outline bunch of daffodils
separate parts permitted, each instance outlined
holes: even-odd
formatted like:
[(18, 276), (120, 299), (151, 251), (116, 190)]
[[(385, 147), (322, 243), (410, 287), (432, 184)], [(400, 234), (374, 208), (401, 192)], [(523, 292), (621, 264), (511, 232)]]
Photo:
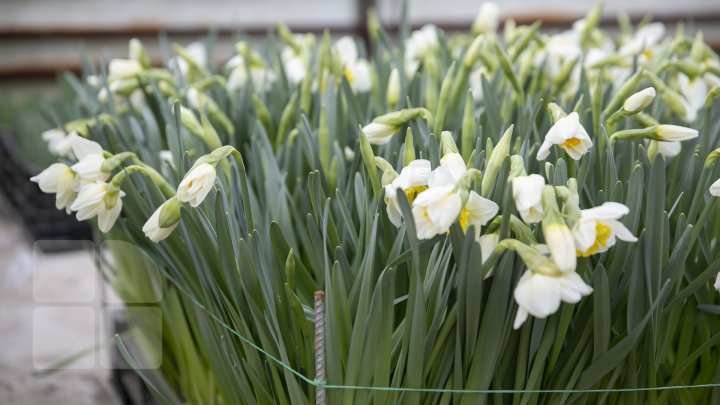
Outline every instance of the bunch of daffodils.
[[(202, 42), (172, 46), (173, 57), (162, 66), (154, 65), (139, 41), (131, 40), (129, 54), (79, 78), (67, 76), (77, 94), (65, 123), (41, 135), (59, 161), (31, 179), (45, 192), (56, 194), (57, 208), (76, 213), (78, 220), (96, 220), (104, 239), (122, 241), (108, 278), (123, 298), (131, 302), (160, 290), (161, 324), (130, 310), (131, 322), (149, 339), (131, 346), (122, 335), (115, 339), (130, 365), (162, 350), (164, 365), (141, 373), (159, 403), (313, 403), (323, 387), (329, 403), (507, 403), (597, 403), (717, 403), (720, 356), (720, 195), (719, 58), (702, 37), (681, 28), (670, 36), (661, 23), (624, 24), (616, 37), (599, 28), (601, 5), (562, 33), (498, 20), (503, 10), (485, 1), (468, 32), (447, 33), (432, 25), (390, 37), (372, 12), (368, 18), (369, 45), (353, 37), (293, 33), (283, 24), (264, 48), (238, 41), (232, 55), (217, 55)], [(324, 346), (315, 344), (315, 296), (324, 291)], [(164, 331), (161, 347), (148, 347), (154, 324)], [(324, 385), (314, 371), (324, 370)]]

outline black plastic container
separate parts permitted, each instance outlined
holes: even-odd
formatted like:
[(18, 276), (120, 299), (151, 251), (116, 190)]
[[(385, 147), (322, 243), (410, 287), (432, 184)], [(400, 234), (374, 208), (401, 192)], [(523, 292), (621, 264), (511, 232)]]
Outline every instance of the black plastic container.
[[(75, 217), (57, 209), (55, 205), (55, 195), (43, 193), (36, 184), (28, 180), (42, 170), (28, 162), (18, 152), (14, 136), (7, 131), (0, 129), (0, 187), (26, 227), (33, 240), (92, 240), (92, 229), (88, 223), (78, 222)], [(57, 250), (62, 250), (63, 243), (47, 244)]]

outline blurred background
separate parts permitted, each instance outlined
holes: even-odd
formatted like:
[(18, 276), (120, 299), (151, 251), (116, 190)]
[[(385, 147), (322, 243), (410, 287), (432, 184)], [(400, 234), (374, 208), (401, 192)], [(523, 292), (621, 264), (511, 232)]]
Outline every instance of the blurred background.
[[(104, 365), (109, 355), (101, 350), (113, 332), (107, 309), (112, 307), (95, 270), (95, 250), (87, 245), (55, 243), (34, 247), (34, 239), (91, 239), (89, 227), (55, 210), (53, 195), (42, 195), (27, 178), (52, 161), (43, 144), (37, 142), (42, 132), (52, 127), (52, 110), (62, 110), (64, 100), (57, 79), (62, 72), (80, 73), (84, 62), (103, 63), (115, 57), (127, 57), (129, 38), (141, 38), (154, 64), (160, 65), (168, 56), (163, 51), (171, 41), (185, 45), (210, 35), (214, 43), (211, 59), (224, 63), (232, 54), (232, 45), (239, 36), (262, 38), (282, 21), (294, 31), (319, 33), (328, 28), (335, 34), (366, 35), (366, 11), (374, 7), (386, 29), (395, 33), (403, 15), (404, 0), (4, 0), (0, 2), (0, 163), (0, 184), (6, 193), (0, 193), (0, 348), (0, 404), (111, 404), (129, 402), (111, 386), (124, 377)], [(689, 34), (702, 29), (706, 42), (720, 50), (720, 0), (607, 0), (601, 25), (612, 31), (616, 27), (618, 14), (625, 13), (634, 24), (648, 16), (667, 25), (666, 33), (671, 34), (679, 21), (684, 23)], [(542, 19), (544, 30), (563, 30), (597, 4), (595, 0), (495, 0), (500, 8), (502, 20), (513, 19), (520, 25)], [(407, 14), (413, 29), (430, 22), (447, 31), (468, 30), (481, 4), (481, 0), (410, 0)], [(38, 372), (39, 368), (65, 361), (81, 352), (86, 355), (70, 369), (54, 373)], [(65, 311), (59, 314), (47, 309), (48, 301), (56, 309), (57, 299), (43, 300), (60, 290)], [(94, 353), (90, 362), (86, 353)]]

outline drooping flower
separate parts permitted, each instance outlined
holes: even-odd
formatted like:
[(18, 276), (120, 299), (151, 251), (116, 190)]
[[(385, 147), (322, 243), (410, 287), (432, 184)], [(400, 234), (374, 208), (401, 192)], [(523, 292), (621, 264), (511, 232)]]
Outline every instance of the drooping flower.
[(545, 160), (549, 155), (550, 149), (552, 145), (559, 145), (573, 160), (579, 160), (593, 145), (592, 141), (584, 128), (579, 121), (579, 116), (577, 112), (572, 113), (558, 120), (549, 130), (537, 154), (537, 160)]
[(481, 251), (481, 257), (482, 263), (485, 263), (489, 258), (498, 244), (499, 242), (499, 233), (492, 233), (490, 234), (481, 235), (477, 240), (480, 245)]
[(37, 175), (29, 180), (38, 184), (40, 189), (46, 193), (56, 193), (56, 208), (60, 210), (65, 209), (68, 215), (71, 211), (70, 207), (77, 195), (75, 188), (76, 185), (77, 175), (69, 166), (61, 163), (54, 163)]
[(73, 152), (79, 161), (72, 166), (72, 170), (76, 172), (80, 177), (83, 185), (97, 181), (104, 181), (109, 177), (110, 173), (103, 171), (102, 166), (105, 161), (104, 152), (102, 148), (98, 143), (89, 140), (77, 135), (70, 135), (70, 141)]
[(397, 197), (397, 190), (400, 189), (404, 192), (410, 204), (412, 205), (417, 195), (427, 189), (428, 180), (431, 170), (431, 165), (428, 160), (418, 159), (409, 163), (391, 183), (385, 186), (385, 198), (387, 215), (392, 223), (398, 227), (402, 224), (402, 218), (399, 207)]
[(216, 177), (215, 167), (207, 163), (202, 163), (187, 173), (179, 185), (177, 191), (177, 198), (183, 202), (189, 202), (192, 207), (196, 207), (201, 204), (213, 187)]
[(69, 157), (72, 151), (72, 148), (70, 135), (67, 135), (62, 129), (56, 128), (43, 132), (41, 136), (43, 140), (47, 142), (50, 153), (56, 156), (63, 157)]
[(629, 212), (628, 207), (622, 204), (614, 202), (606, 202), (599, 206), (581, 211), (581, 216), (576, 222), (573, 227), (573, 234), (578, 256), (588, 256), (606, 251), (615, 244), (616, 238), (630, 242), (636, 242), (637, 238), (618, 220)]
[(98, 181), (83, 186), (71, 206), (72, 211), (77, 211), (76, 217), (80, 222), (98, 216), (98, 227), (103, 232), (107, 232), (111, 229), (118, 217), (122, 209), (122, 197), (126, 194), (111, 184)]
[[(179, 224), (180, 216), (179, 208), (181, 204), (177, 198), (173, 198), (162, 204), (151, 216), (146, 222), (142, 229), (146, 236), (155, 243), (157, 243), (169, 237)], [(164, 215), (165, 217), (172, 216), (172, 217), (168, 222), (171, 224), (161, 224)]]
[(591, 294), (593, 290), (575, 271), (563, 272), (556, 276), (547, 275), (527, 270), (521, 277), (514, 291), (514, 297), (518, 305), (517, 311), (514, 323), (514, 329), (518, 329), (527, 319), (528, 315), (542, 319), (556, 312), (562, 302), (573, 304), (579, 302), (582, 297)]
[(546, 180), (541, 176), (537, 174), (532, 174), (528, 176), (521, 176), (515, 177), (512, 181), (512, 187), (513, 197), (518, 211), (522, 219), (528, 224), (537, 223), (542, 220), (543, 213), (543, 209), (541, 201), (542, 190)]

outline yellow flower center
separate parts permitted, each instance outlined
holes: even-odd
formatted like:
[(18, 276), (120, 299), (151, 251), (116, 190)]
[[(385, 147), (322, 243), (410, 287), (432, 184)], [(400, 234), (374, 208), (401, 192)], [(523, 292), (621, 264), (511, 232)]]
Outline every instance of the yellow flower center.
[(417, 195), (424, 191), (429, 187), (423, 185), (421, 186), (414, 186), (404, 190), (405, 193), (409, 203), (412, 204)]
[(653, 55), (653, 53), (652, 49), (648, 48), (642, 52), (642, 55), (646, 57), (648, 59), (652, 59)]
[(354, 81), (354, 77), (350, 69), (349, 70), (349, 66), (345, 66), (343, 70), (344, 75), (346, 78), (349, 84), (352, 85)]
[(578, 256), (586, 257), (595, 254), (599, 252), (601, 248), (607, 248), (608, 239), (612, 236), (612, 232), (609, 226), (606, 225), (599, 221), (596, 221), (596, 236), (595, 241), (591, 247), (584, 252), (577, 251)]
[(469, 213), (467, 209), (463, 208), (461, 212), (458, 220), (461, 227), (463, 231), (466, 231), (469, 225)]
[(567, 148), (573, 148), (581, 143), (581, 141), (577, 138), (570, 138), (563, 142), (562, 147)]

